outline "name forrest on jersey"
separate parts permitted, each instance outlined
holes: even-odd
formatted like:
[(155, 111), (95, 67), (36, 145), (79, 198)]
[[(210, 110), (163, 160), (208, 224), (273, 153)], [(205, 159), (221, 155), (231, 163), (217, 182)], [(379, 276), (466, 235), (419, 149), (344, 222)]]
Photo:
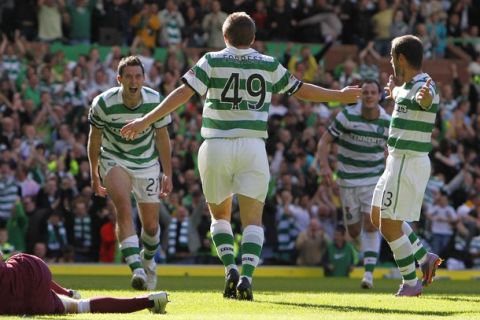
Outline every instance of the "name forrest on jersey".
[(303, 83), (294, 77), (274, 58), (260, 53), (253, 49), (239, 49), (232, 47), (228, 47), (218, 52), (210, 52), (204, 55), (191, 70), (183, 76), (182, 81), (190, 87), (201, 96), (206, 95), (202, 116), (202, 125), (201, 134), (203, 138), (238, 138), (243, 137), (268, 138), (267, 130), (268, 112), (272, 94), (279, 93), (294, 94)]

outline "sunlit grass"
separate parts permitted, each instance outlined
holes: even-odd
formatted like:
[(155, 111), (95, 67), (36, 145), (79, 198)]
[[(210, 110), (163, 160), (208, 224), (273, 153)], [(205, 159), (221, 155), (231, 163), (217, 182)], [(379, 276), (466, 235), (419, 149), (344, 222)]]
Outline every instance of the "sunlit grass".
[[(207, 319), (211, 320), (248, 319), (270, 320), (279, 319), (403, 319), (480, 319), (480, 281), (458, 281), (444, 280), (435, 282), (418, 298), (397, 298), (393, 295), (398, 288), (399, 280), (376, 280), (374, 289), (370, 291), (360, 289), (358, 279), (306, 278), (257, 278), (254, 282), (254, 302), (248, 302), (223, 299), (221, 293), (224, 279), (207, 277), (159, 277), (159, 289), (169, 291), (171, 302), (167, 307), (168, 314), (164, 315), (153, 315), (144, 310), (131, 314), (100, 315), (84, 314), (60, 316), (39, 316), (34, 319), (150, 319), (154, 318), (177, 319)], [(104, 296), (129, 297), (139, 294), (128, 288), (129, 278), (125, 276), (60, 276), (54, 278), (65, 286), (78, 289), (83, 297)]]

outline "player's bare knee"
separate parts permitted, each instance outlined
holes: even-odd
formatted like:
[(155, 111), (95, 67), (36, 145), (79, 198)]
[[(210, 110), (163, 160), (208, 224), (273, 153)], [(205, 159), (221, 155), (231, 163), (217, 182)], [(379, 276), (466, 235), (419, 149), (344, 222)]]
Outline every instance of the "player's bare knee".
[(156, 235), (159, 227), (158, 223), (154, 224), (144, 225), (142, 227), (145, 232), (150, 236), (152, 236), (152, 237)]
[(228, 203), (230, 204), (223, 202), (225, 203), (217, 204), (219, 205), (210, 203), (208, 204), (210, 213), (213, 219), (216, 220), (225, 220), (230, 221), (231, 217), (231, 203)]
[(131, 206), (130, 202), (120, 201), (114, 203), (116, 211), (117, 220), (120, 220), (131, 219), (132, 214), (131, 210)]
[(372, 207), (370, 217), (370, 221), (373, 226), (379, 230), (380, 230), (380, 209), (377, 207)]
[(378, 227), (373, 224), (369, 218), (368, 221), (368, 225), (366, 222), (363, 229), (364, 232), (373, 232), (378, 231)]
[(363, 231), (366, 232), (374, 232), (378, 230), (378, 227), (372, 223), (371, 214), (366, 215), (364, 220)]
[(386, 240), (390, 242), (396, 240), (402, 236), (403, 234), (402, 225), (403, 221), (400, 220), (382, 219), (380, 225), (380, 230), (383, 236)]
[(231, 218), (231, 215), (229, 214), (215, 214), (211, 213), (212, 220), (224, 220), (230, 222)]

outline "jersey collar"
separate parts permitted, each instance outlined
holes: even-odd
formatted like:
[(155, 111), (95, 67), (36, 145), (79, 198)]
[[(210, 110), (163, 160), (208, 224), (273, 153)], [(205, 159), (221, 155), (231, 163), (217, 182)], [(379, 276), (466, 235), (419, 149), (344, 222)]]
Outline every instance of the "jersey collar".
[[(124, 104), (123, 97), (123, 87), (121, 86), (120, 85), (119, 90), (117, 97), (117, 103), (120, 104)], [(141, 102), (147, 101), (146, 100), (146, 90), (145, 92), (143, 85), (140, 89), (142, 100), (141, 98)]]
[(235, 47), (231, 46), (227, 46), (226, 50), (236, 55), (243, 55), (250, 54), (256, 52), (256, 50), (251, 48), (245, 49), (239, 49)]
[(426, 73), (422, 72), (418, 74), (413, 77), (408, 83), (412, 84), (425, 77), (426, 75)]

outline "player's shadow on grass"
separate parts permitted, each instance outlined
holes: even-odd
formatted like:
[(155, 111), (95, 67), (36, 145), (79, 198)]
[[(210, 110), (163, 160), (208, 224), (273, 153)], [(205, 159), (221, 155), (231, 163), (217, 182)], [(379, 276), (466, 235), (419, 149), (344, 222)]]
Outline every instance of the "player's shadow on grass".
[(476, 298), (472, 297), (473, 298), (455, 297), (437, 296), (428, 296), (429, 299), (440, 300), (446, 300), (456, 302), (465, 302), (480, 303), (480, 297)]
[(51, 316), (43, 315), (45, 316), (25, 316), (22, 318), (29, 318), (37, 320), (71, 320), (73, 316), (73, 314), (71, 314), (69, 318), (69, 316), (49, 315)]
[(400, 314), (405, 315), (405, 314), (425, 316), (432, 316), (443, 317), (452, 316), (460, 314), (466, 314), (470, 312), (466, 311), (464, 312), (442, 311), (420, 311), (399, 309), (379, 308), (362, 307), (358, 306), (354, 307), (350, 306), (344, 306), (324, 304), (304, 303), (280, 302), (267, 301), (255, 300), (255, 302), (260, 303), (277, 304), (277, 305), (310, 309), (314, 308), (324, 310), (330, 310), (334, 311), (347, 313), (348, 312), (361, 312), (383, 314)]

